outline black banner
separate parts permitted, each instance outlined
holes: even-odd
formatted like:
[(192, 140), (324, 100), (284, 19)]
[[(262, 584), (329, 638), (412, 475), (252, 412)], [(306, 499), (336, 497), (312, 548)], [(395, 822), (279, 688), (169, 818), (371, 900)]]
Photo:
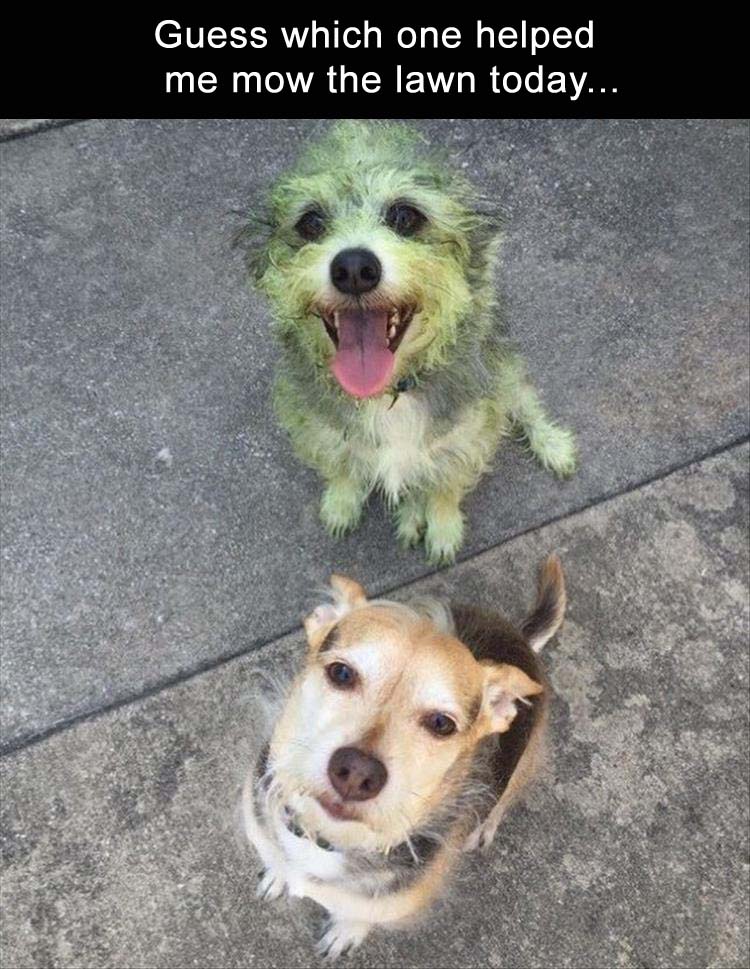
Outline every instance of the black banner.
[(6, 47), (17, 42), (17, 56), (4, 58), (3, 79), (7, 113), (17, 116), (358, 117), (525, 117), (736, 116), (745, 114), (744, 29), (735, 18), (707, 15), (656, 19), (654, 5), (638, 9), (630, 5), (599, 14), (591, 7), (559, 5), (536, 16), (534, 4), (469, 15), (418, 18), (405, 7), (402, 19), (372, 13), (317, 17), (299, 12), (271, 19), (262, 8), (233, 6), (231, 14), (213, 5), (201, 16), (182, 14), (168, 6), (155, 15), (128, 14), (100, 19), (96, 14), (44, 14), (5, 33)]

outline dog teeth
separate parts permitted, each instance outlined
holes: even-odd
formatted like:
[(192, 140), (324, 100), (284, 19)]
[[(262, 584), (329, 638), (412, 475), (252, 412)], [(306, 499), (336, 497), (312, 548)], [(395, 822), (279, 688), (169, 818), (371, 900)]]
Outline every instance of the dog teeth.
[(339, 313), (340, 312), (336, 311), (333, 316), (333, 320), (334, 326), (337, 331), (339, 330)]
[(397, 331), (395, 325), (390, 326), (389, 334), (388, 332), (389, 339), (393, 339), (395, 336)]

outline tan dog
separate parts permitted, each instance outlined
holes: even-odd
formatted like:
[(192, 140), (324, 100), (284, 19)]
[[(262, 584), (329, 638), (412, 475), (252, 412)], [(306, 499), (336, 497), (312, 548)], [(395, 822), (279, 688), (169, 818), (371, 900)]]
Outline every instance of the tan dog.
[(311, 898), (328, 910), (332, 922), (320, 942), (320, 952), (333, 958), (361, 942), (375, 925), (400, 927), (426, 909), (442, 889), (462, 850), (488, 846), (505, 811), (531, 774), (546, 718), (548, 688), (536, 654), (561, 625), (565, 607), (564, 580), (559, 560), (551, 555), (541, 569), (536, 605), (519, 631), (500, 616), (465, 607), (450, 611), (432, 599), (407, 605), (381, 600), (368, 601), (360, 585), (340, 576), (332, 576), (333, 603), (320, 606), (304, 621), (309, 645), (306, 665), (293, 684), (269, 744), (244, 789), (243, 804), (246, 829), (265, 866), (258, 893), (272, 899), (286, 890), (291, 896)]

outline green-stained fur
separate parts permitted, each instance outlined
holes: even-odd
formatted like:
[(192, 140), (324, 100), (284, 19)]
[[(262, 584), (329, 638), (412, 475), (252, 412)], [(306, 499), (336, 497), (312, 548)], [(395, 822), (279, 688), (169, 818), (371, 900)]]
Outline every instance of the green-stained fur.
[[(337, 536), (356, 526), (369, 493), (378, 488), (395, 512), (399, 538), (406, 546), (424, 540), (429, 559), (436, 563), (452, 561), (463, 540), (462, 499), (489, 466), (502, 436), (521, 436), (542, 464), (563, 477), (576, 469), (574, 436), (548, 420), (501, 323), (492, 277), (499, 241), (498, 220), (467, 182), (428, 150), (418, 135), (405, 126), (380, 123), (341, 122), (305, 151), (294, 168), (278, 181), (270, 195), (267, 211), (244, 231), (252, 275), (271, 301), (282, 356), (275, 387), (275, 405), (300, 459), (320, 471), (326, 483), (320, 512), (329, 532)], [(387, 305), (416, 305), (419, 309), (397, 350), (391, 386), (381, 396), (358, 400), (343, 391), (328, 368), (336, 349), (318, 314), (342, 302), (329, 280), (330, 262), (342, 249), (364, 247), (378, 255), (384, 275), (372, 297)], [(426, 216), (426, 224), (413, 237), (401, 237), (383, 222), (389, 204), (404, 200)], [(314, 242), (305, 242), (294, 226), (312, 206), (325, 217), (325, 233)]]

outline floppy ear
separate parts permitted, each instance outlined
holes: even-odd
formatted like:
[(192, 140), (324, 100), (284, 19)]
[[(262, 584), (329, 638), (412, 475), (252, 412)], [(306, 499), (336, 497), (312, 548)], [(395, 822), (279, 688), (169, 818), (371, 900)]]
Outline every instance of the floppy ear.
[(517, 714), (517, 701), (523, 701), (526, 697), (539, 694), (543, 691), (543, 687), (518, 668), (509, 664), (498, 664), (489, 662), (482, 664), (485, 668), (484, 705), (490, 721), (489, 733), (501, 733), (508, 730)]
[(304, 626), (309, 643), (312, 648), (317, 648), (328, 633), (339, 620), (353, 609), (364, 604), (367, 600), (364, 589), (356, 581), (334, 573), (330, 579), (332, 602), (319, 605), (304, 621)]

